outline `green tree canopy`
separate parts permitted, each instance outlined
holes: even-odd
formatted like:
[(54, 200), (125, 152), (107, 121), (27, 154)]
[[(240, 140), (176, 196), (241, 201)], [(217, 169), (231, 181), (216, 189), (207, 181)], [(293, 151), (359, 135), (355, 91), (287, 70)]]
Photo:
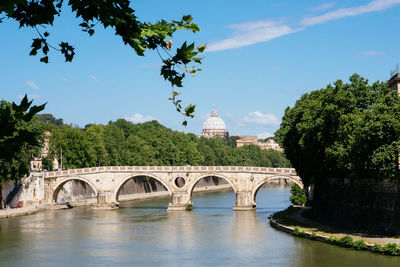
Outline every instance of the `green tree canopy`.
[(132, 166), (139, 165), (173, 165), (177, 166), (190, 165), (228, 165), (282, 167), (290, 167), (289, 163), (282, 153), (270, 150), (261, 150), (256, 146), (244, 146), (240, 148), (232, 147), (231, 143), (221, 138), (198, 138), (194, 135), (172, 130), (167, 128), (156, 121), (134, 124), (122, 119), (120, 119), (107, 125), (98, 125), (92, 124), (84, 129), (64, 125), (52, 131), (51, 140), (51, 152), (59, 158), (62, 148), (65, 167), (70, 168), (111, 165), (116, 166), (128, 165)]
[[(17, 182), (25, 175), (29, 175), (29, 161), (34, 154), (38, 154), (40, 150), (43, 130), (37, 120), (34, 119), (34, 115), (44, 109), (45, 105), (37, 106), (31, 106), (32, 101), (28, 101), (26, 94), (19, 105), (2, 100), (0, 103), (0, 191), (4, 182), (9, 181)], [(1, 209), (3, 206), (3, 201), (0, 193), (0, 199)]]
[(317, 90), (303, 95), (296, 103), (294, 107), (286, 109), (280, 128), (276, 133), (277, 140), (283, 147), (288, 158), (296, 169), (306, 187), (311, 184), (320, 182), (329, 177), (368, 178), (389, 178), (394, 179), (399, 177), (398, 158), (400, 150), (400, 98), (397, 92), (390, 91), (386, 83), (375, 82), (370, 86), (366, 80), (355, 73), (350, 79), (350, 83), (344, 83), (339, 80), (323, 89)]
[(36, 117), (41, 121), (42, 121), (46, 123), (53, 124), (59, 126), (63, 125), (63, 119), (59, 118), (60, 119), (56, 119), (52, 114), (44, 113), (42, 114), (37, 114)]
[(41, 147), (42, 133), (42, 129), (37, 122), (32, 122), (33, 116), (38, 112), (44, 109), (45, 104), (38, 106), (31, 106), (32, 101), (28, 101), (26, 94), (19, 105), (2, 100), (0, 103), (0, 184), (7, 180), (17, 181), (25, 175), (29, 174), (29, 168), (28, 163), (33, 154)]

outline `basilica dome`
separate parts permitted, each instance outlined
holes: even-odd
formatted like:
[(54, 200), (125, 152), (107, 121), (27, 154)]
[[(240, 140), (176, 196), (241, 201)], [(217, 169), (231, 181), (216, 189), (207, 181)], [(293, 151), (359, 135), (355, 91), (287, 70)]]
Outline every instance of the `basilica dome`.
[(226, 126), (224, 122), (218, 115), (214, 107), (212, 111), (211, 116), (204, 122), (201, 136), (204, 137), (208, 138), (217, 137), (224, 137), (224, 138), (228, 137), (228, 133), (226, 129)]

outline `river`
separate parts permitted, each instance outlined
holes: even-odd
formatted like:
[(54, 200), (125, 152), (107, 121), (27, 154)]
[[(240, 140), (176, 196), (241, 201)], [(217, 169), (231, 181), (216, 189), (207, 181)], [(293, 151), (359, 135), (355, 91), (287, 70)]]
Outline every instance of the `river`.
[(261, 189), (257, 195), (257, 210), (236, 212), (232, 210), (235, 200), (233, 191), (202, 194), (196, 194), (193, 201), (195, 207), (193, 211), (183, 212), (167, 212), (168, 199), (157, 199), (122, 203), (120, 209), (107, 211), (94, 211), (89, 208), (76, 208), (67, 210), (47, 211), (28, 216), (5, 219), (0, 220), (0, 266), (107, 266), (111, 265), (160, 266), (302, 266), (306, 267), (321, 266), (356, 266), (369, 267), (400, 266), (400, 258), (350, 250), (291, 236), (271, 228), (268, 222), (268, 215), (286, 208), (289, 204), (289, 187), (271, 186)]

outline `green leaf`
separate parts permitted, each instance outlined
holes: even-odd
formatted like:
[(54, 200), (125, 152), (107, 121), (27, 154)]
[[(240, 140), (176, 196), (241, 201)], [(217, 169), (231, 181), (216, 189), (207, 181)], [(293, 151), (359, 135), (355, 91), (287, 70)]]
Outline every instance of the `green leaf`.
[(48, 63), (48, 56), (44, 56), (46, 57), (42, 57), (40, 60), (41, 62)]
[(207, 47), (206, 44), (204, 44), (199, 46), (198, 45), (197, 49), (200, 53), (204, 52)]

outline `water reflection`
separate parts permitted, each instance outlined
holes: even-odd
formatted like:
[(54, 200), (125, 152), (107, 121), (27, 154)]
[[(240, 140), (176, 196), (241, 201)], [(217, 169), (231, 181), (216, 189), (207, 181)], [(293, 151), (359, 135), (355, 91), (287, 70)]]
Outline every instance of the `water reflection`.
[(193, 199), (195, 209), (190, 212), (166, 212), (169, 198), (147, 201), (123, 203), (119, 210), (103, 211), (94, 211), (88, 208), (79, 208), (67, 210), (45, 212), (30, 216), (0, 220), (0, 266), (16, 265), (21, 266), (88, 265), (117, 265), (206, 266), (211, 265), (243, 266), (340, 266), (400, 266), (399, 259), (362, 252), (357, 252), (297, 238), (275, 230), (269, 226), (267, 218), (270, 213), (283, 209), (288, 205), (289, 188), (263, 188), (257, 195), (257, 211), (235, 212), (231, 209), (236, 199), (233, 192), (195, 195)]

